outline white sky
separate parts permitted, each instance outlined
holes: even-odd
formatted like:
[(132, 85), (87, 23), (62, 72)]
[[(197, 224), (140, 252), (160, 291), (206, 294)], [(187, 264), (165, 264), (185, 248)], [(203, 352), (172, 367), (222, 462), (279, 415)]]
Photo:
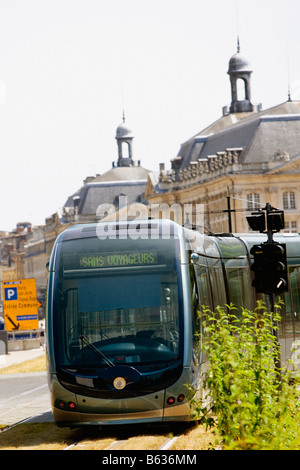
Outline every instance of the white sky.
[(41, 0), (0, 0), (0, 230), (12, 230), (18, 222), (25, 221), (40, 224), (64, 204), (68, 196), (81, 187), (86, 176), (107, 172), (118, 155), (114, 132), (122, 120), (122, 111), (125, 107), (126, 121), (134, 133), (133, 158), (150, 170), (158, 170), (159, 162), (165, 162), (168, 169), (183, 142), (221, 116), (223, 106), (231, 102), (229, 78), (227, 72), (229, 59), (236, 51), (236, 39), (239, 32), (242, 53), (248, 58), (252, 66), (252, 99), (254, 103), (262, 102), (264, 109), (286, 101), (289, 79), (294, 100), (300, 97), (300, 0)]

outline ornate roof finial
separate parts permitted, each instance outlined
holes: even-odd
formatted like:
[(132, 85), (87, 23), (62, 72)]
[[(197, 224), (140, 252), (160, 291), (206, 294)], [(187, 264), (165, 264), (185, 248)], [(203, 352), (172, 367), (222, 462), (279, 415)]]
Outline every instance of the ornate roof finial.
[(237, 53), (240, 53), (240, 49), (239, 32), (239, 9), (238, 0), (235, 0), (236, 16), (236, 22), (237, 40)]
[(288, 84), (288, 101), (290, 102), (292, 101), (291, 96), (291, 91), (290, 74), (290, 67), (289, 50), (289, 44), (287, 44), (287, 66)]
[(123, 122), (125, 122), (125, 112), (123, 109), (123, 113), (122, 118)]

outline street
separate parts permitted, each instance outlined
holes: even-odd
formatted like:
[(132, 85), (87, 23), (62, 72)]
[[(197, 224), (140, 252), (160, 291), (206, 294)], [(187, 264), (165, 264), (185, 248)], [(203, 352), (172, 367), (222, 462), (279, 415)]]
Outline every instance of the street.
[(51, 419), (50, 404), (50, 396), (48, 388), (46, 372), (37, 372), (33, 373), (8, 375), (0, 375), (0, 425), (6, 424), (10, 425), (35, 415), (47, 412), (47, 420)]

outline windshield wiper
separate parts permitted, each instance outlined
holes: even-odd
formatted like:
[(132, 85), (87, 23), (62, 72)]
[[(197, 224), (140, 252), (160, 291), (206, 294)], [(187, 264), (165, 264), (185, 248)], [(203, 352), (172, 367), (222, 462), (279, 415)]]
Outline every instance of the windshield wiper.
[(95, 347), (93, 343), (90, 342), (88, 338), (83, 335), (81, 335), (80, 338), (81, 342), (86, 344), (86, 346), (90, 349), (98, 356), (110, 367), (114, 367), (116, 365), (108, 359), (102, 352)]

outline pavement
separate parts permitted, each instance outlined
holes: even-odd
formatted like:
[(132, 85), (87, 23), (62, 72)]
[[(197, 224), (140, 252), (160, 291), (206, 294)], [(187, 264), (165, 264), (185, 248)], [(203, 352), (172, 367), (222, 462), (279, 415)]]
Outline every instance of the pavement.
[[(51, 403), (47, 380), (47, 372), (40, 372), (21, 374), (0, 374), (0, 424), (10, 426), (21, 421), (32, 422), (53, 422), (53, 418), (51, 410)], [(8, 354), (0, 355), (0, 369), (27, 361), (38, 357), (45, 354), (45, 349), (41, 347), (35, 349), (11, 351)]]
[(44, 354), (45, 354), (45, 350), (41, 347), (35, 349), (23, 350), (11, 351), (7, 354), (4, 354), (0, 355), (0, 369), (6, 367), (24, 362), (28, 360), (34, 359)]

